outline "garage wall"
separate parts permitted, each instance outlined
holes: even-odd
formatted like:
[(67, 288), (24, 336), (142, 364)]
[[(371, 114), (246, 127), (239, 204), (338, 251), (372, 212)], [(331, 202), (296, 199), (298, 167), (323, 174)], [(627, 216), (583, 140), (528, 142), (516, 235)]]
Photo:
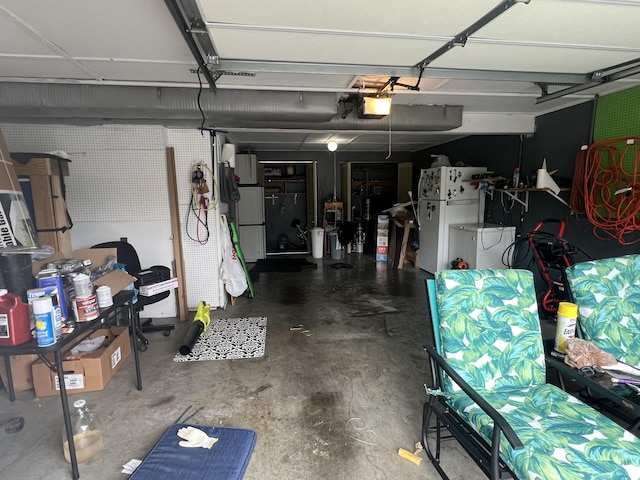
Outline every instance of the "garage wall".
[[(542, 161), (546, 158), (548, 169), (558, 171), (554, 176), (560, 186), (569, 186), (574, 173), (576, 156), (581, 146), (591, 142), (592, 124), (594, 113), (594, 104), (589, 102), (536, 118), (536, 133), (531, 136), (473, 136), (414, 154), (414, 174), (416, 183), (420, 168), (427, 168), (428, 154), (448, 154), (452, 161), (465, 160), (472, 165), (485, 166), (499, 174), (510, 178), (521, 157), (521, 176), (540, 168)], [(513, 206), (510, 201), (501, 202), (501, 196), (496, 194), (492, 200), (487, 198), (485, 217), (487, 222), (515, 225), (519, 234), (528, 234), (542, 220), (550, 218), (560, 219), (566, 222), (565, 238), (594, 258), (610, 257), (638, 252), (638, 245), (624, 246), (613, 240), (601, 240), (594, 235), (593, 227), (584, 216), (571, 215), (569, 208), (543, 192), (530, 193), (529, 211), (523, 213), (517, 204)], [(569, 200), (569, 191), (560, 194), (565, 200)], [(553, 226), (548, 231), (553, 234)]]
[[(219, 219), (222, 205), (208, 213), (209, 239), (204, 245), (197, 241), (196, 218), (190, 211), (189, 207), (191, 196), (191, 175), (193, 164), (200, 163), (207, 165), (214, 173), (216, 169), (211, 165), (211, 140), (208, 134), (202, 135), (199, 131), (192, 129), (166, 129), (166, 145), (174, 147), (175, 152), (180, 222), (180, 230), (187, 285), (187, 302), (190, 310), (196, 310), (199, 302), (204, 301), (214, 307), (226, 307), (227, 298), (219, 278), (221, 255), (219, 238), (223, 233)], [(216, 188), (211, 178), (207, 176), (208, 185), (213, 192)], [(189, 235), (185, 234), (188, 222)], [(200, 232), (205, 231), (201, 227)]]
[[(143, 267), (159, 264), (170, 266), (174, 258), (169, 206), (165, 147), (175, 146), (180, 203), (181, 229), (184, 225), (189, 196), (191, 164), (196, 161), (210, 162), (210, 140), (194, 130), (179, 129), (169, 130), (161, 126), (117, 125), (89, 126), (2, 124), (1, 128), (10, 150), (14, 152), (66, 152), (71, 160), (69, 177), (65, 177), (68, 210), (73, 220), (72, 241), (74, 249), (87, 248), (94, 244), (126, 237), (138, 252)], [(219, 230), (214, 229), (209, 248), (195, 248), (183, 239), (185, 266), (187, 274), (187, 295), (189, 307), (195, 309), (199, 300), (206, 300), (214, 306), (223, 306), (218, 279), (219, 261), (215, 240)], [(176, 317), (176, 304), (173, 291), (169, 299), (148, 307), (142, 312), (144, 317)]]

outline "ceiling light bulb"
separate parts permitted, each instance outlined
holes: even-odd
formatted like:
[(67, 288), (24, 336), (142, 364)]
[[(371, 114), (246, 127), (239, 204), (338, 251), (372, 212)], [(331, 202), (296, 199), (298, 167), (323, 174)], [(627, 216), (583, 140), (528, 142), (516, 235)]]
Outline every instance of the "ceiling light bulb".
[(336, 151), (338, 146), (336, 142), (334, 141), (332, 141), (327, 144), (327, 148), (330, 152), (334, 152)]

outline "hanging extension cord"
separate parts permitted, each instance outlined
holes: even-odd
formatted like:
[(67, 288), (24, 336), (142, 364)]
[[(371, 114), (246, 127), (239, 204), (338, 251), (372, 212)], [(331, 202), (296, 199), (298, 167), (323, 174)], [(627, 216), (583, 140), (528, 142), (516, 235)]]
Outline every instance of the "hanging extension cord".
[(202, 179), (206, 185), (206, 178), (205, 171), (208, 172), (214, 187), (213, 198), (213, 202), (207, 202), (207, 207), (204, 209), (209, 211), (217, 208), (219, 197), (219, 187), (216, 178), (211, 169), (208, 165), (201, 163), (194, 163), (191, 170), (192, 192), (192, 202), (197, 205), (201, 202), (198, 197), (201, 193), (198, 188), (198, 182), (194, 181), (195, 180)]
[[(208, 241), (210, 237), (210, 231), (208, 221), (208, 212), (217, 208), (219, 196), (219, 188), (215, 176), (212, 171), (206, 164), (198, 163), (194, 163), (192, 167), (190, 176), (191, 182), (191, 197), (185, 225), (185, 230), (188, 237), (192, 240), (197, 242), (201, 245), (205, 245)], [(197, 223), (195, 239), (189, 232), (189, 219), (191, 215), (195, 215)], [(214, 186), (213, 201), (210, 201), (207, 195), (210, 191), (206, 179), (206, 173), (208, 173)], [(204, 228), (204, 235), (201, 235), (201, 228)]]

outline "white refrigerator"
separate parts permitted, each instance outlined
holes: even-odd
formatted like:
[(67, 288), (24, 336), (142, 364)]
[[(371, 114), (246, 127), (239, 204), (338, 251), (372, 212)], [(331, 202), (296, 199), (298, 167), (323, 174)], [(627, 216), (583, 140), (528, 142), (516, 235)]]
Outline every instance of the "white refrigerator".
[(236, 217), (240, 245), (246, 262), (255, 262), (259, 259), (265, 258), (266, 252), (265, 222), (264, 205), (264, 188), (261, 186), (239, 186), (240, 200), (237, 204)]
[(449, 232), (451, 224), (476, 223), (483, 223), (484, 211), (484, 193), (471, 184), (473, 175), (485, 173), (487, 167), (436, 167), (422, 170), (418, 186), (419, 200), (418, 208), (420, 248), (418, 254), (418, 264), (420, 268), (430, 273), (451, 268), (451, 261), (455, 259), (449, 258)]

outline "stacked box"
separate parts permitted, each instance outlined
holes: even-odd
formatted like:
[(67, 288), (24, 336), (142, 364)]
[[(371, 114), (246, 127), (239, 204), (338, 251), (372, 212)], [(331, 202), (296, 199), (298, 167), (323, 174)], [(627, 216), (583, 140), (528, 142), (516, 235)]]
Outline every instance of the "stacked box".
[(147, 296), (152, 296), (165, 291), (173, 289), (178, 287), (178, 281), (175, 277), (168, 280), (160, 282), (147, 285), (143, 285), (139, 287), (139, 291), (140, 295)]
[(378, 215), (377, 228), (376, 255), (376, 261), (388, 261), (389, 236), (389, 215)]

